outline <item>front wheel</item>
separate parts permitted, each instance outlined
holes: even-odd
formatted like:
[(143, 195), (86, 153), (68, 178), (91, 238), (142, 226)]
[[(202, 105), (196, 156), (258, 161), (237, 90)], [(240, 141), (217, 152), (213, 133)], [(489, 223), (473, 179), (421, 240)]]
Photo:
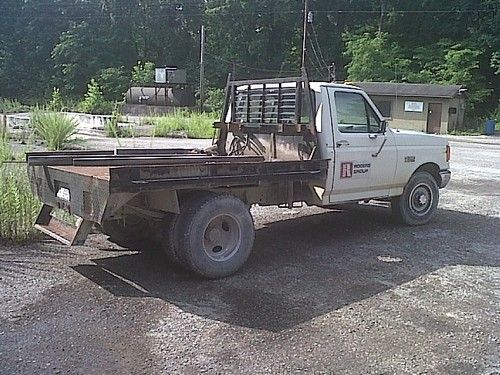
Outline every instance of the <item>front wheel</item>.
[(436, 181), (432, 175), (427, 172), (421, 171), (415, 173), (410, 179), (405, 187), (402, 195), (398, 197), (393, 198), (391, 202), (392, 206), (392, 210), (398, 220), (408, 225), (416, 226), (426, 224), (431, 220), (435, 213), (438, 205), (439, 197), (439, 190)]

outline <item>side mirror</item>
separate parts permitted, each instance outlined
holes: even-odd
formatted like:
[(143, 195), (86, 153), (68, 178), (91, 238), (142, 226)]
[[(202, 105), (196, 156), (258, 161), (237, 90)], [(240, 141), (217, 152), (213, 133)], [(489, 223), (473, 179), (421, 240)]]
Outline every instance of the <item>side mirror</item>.
[(380, 132), (383, 134), (385, 134), (387, 129), (387, 124), (388, 126), (387, 120), (383, 120), (381, 123), (381, 127)]

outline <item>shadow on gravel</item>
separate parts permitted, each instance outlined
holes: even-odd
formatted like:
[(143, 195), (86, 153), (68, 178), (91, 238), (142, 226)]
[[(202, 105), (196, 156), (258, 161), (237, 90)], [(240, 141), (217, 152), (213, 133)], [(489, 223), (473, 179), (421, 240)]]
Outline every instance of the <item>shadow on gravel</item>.
[(116, 296), (137, 297), (155, 297), (176, 305), (185, 311), (201, 316), (235, 325), (271, 331), (281, 331), (337, 309), (365, 299), (448, 265), (500, 266), (499, 244), (500, 240), (500, 219), (440, 209), (433, 223), (420, 227), (408, 227), (394, 223), (387, 210), (374, 207), (359, 207), (343, 213), (331, 212), (276, 222), (258, 230), (253, 253), (246, 265), (237, 275), (221, 280), (211, 281), (201, 280), (168, 264), (159, 252), (147, 252), (92, 260), (96, 265), (81, 265), (73, 268), (78, 272)]

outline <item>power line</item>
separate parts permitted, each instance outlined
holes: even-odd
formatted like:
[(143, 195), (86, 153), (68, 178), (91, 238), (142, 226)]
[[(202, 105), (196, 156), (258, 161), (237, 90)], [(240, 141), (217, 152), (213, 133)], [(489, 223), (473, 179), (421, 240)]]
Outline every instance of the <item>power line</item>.
[(316, 61), (321, 68), (328, 68), (326, 64), (323, 64), (319, 57), (319, 56), (313, 43), (311, 39), (310, 34), (308, 34), (308, 38), (315, 58), (316, 58)]
[(249, 66), (239, 62), (235, 61), (228, 60), (221, 57), (205, 51), (205, 55), (218, 60), (221, 61), (225, 62), (229, 64), (233, 64), (240, 67), (248, 70), (264, 72), (277, 73), (297, 73), (297, 71), (275, 70), (268, 69), (264, 68), (258, 68)]
[[(387, 13), (397, 14), (401, 15), (408, 14), (449, 14), (456, 13), (460, 14), (467, 13), (485, 13), (498, 11), (498, 7), (486, 9), (458, 9), (436, 10), (387, 10)], [(36, 9), (36, 14), (30, 15), (14, 15), (8, 16), (0, 15), (0, 18), (44, 18), (48, 15), (54, 17), (64, 19), (89, 19), (99, 17), (111, 17), (110, 13), (102, 15), (96, 14), (85, 16), (71, 16), (71, 15), (47, 13), (46, 15), (40, 15), (40, 9)], [(379, 14), (380, 10), (316, 10), (311, 12), (315, 14)], [(283, 10), (264, 12), (260, 11), (244, 12), (231, 12), (231, 16), (254, 15), (293, 14), (302, 14), (304, 11), (292, 10), (289, 11)], [(171, 9), (177, 14), (185, 17), (204, 16), (216, 13), (211, 11), (196, 13), (186, 13), (181, 10)], [(82, 3), (82, 6), (75, 4), (64, 4), (59, 7), (70, 8), (72, 7), (82, 9), (87, 8)], [(113, 15), (114, 18), (129, 18), (132, 16), (128, 16)], [(159, 7), (151, 8), (152, 11), (160, 9), (169, 9), (161, 6)], [(154, 14), (153, 17), (163, 18), (166, 15)], [(26, 10), (26, 8), (16, 8), (12, 7), (11, 10)], [(46, 4), (50, 6), (55, 4)]]
[(329, 66), (328, 65), (325, 60), (321, 48), (318, 38), (318, 36), (314, 27), (314, 23), (311, 23), (311, 26), (313, 33), (317, 46), (321, 60), (325, 66)]

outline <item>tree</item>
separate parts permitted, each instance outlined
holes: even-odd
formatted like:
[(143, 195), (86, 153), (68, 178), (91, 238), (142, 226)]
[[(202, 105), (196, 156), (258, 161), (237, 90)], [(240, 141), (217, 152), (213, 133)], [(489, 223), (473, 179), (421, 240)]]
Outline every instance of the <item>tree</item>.
[(405, 78), (410, 61), (402, 56), (401, 48), (394, 42), (389, 42), (387, 33), (366, 32), (361, 34), (346, 33), (344, 37), (346, 41), (346, 54), (350, 60), (347, 66), (347, 75), (349, 80), (358, 81), (399, 81)]

